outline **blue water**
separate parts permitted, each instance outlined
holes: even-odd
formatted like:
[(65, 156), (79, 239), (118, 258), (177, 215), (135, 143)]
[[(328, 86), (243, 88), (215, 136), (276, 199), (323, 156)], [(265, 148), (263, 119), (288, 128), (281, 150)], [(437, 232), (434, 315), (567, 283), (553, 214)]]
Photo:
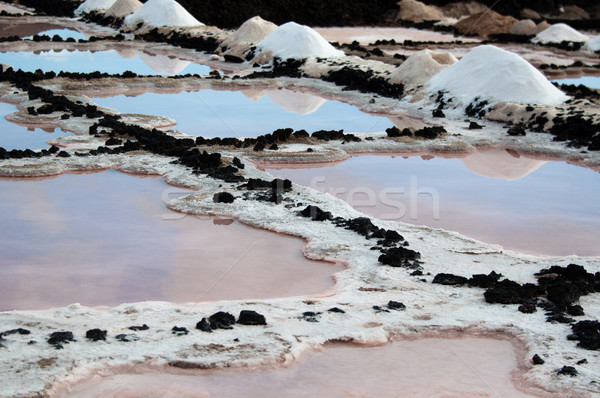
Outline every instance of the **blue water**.
[(589, 88), (600, 89), (600, 77), (596, 76), (582, 76), (584, 77), (567, 79), (553, 80), (553, 82), (560, 84), (564, 84), (583, 85)]
[[(38, 37), (39, 36), (45, 35), (51, 38), (55, 35), (57, 35), (63, 39), (71, 38), (77, 40), (87, 40), (87, 37), (81, 33), (75, 30), (67, 29), (53, 29), (44, 31), (37, 33)], [(23, 39), (33, 39), (33, 36), (28, 36)]]
[(51, 51), (41, 52), (37, 54), (33, 52), (6, 52), (0, 54), (0, 62), (11, 66), (15, 69), (19, 69), (32, 72), (39, 69), (45, 72), (53, 71), (57, 73), (61, 71), (88, 73), (98, 71), (103, 73), (118, 74), (128, 70), (140, 75), (162, 75), (195, 74), (204, 75), (210, 73), (210, 67), (203, 65), (161, 56), (153, 56), (142, 53), (131, 53), (129, 58), (122, 56), (115, 50), (94, 52), (88, 51), (69, 51), (64, 49), (59, 51)]
[(47, 140), (70, 134), (58, 128), (54, 129), (54, 132), (50, 133), (37, 128), (27, 128), (10, 122), (5, 119), (5, 115), (15, 112), (17, 110), (16, 106), (0, 102), (0, 146), (7, 150), (18, 149), (22, 150), (27, 149), (42, 149), (48, 147)]
[[(194, 92), (184, 92), (176, 94), (163, 94), (147, 93), (132, 98), (123, 95), (107, 98), (92, 98), (97, 104), (115, 109), (123, 113), (136, 113), (165, 116), (177, 120), (176, 129), (193, 136), (216, 137), (250, 137), (270, 133), (279, 128), (305, 129), (309, 133), (319, 130), (337, 130), (342, 129), (346, 132), (365, 133), (383, 131), (393, 125), (389, 119), (364, 113), (354, 106), (338, 101), (324, 101), (314, 97), (307, 99), (305, 94), (296, 95), (288, 90), (280, 90), (275, 93), (269, 92), (254, 102), (240, 91), (219, 91), (207, 89)], [(282, 91), (287, 100), (281, 102)], [(297, 111), (313, 111), (303, 115)]]
[(482, 162), (475, 163), (468, 159), (451, 159), (435, 158), (427, 161), (419, 157), (366, 156), (353, 158), (333, 166), (308, 169), (267, 170), (279, 178), (288, 178), (297, 183), (327, 192), (346, 201), (358, 210), (375, 217), (452, 230), (485, 242), (501, 245), (509, 249), (532, 254), (565, 255), (600, 255), (600, 204), (597, 199), (600, 194), (600, 173), (563, 162), (514, 159), (507, 155), (491, 157), (491, 163), (500, 166), (495, 170), (481, 166)]

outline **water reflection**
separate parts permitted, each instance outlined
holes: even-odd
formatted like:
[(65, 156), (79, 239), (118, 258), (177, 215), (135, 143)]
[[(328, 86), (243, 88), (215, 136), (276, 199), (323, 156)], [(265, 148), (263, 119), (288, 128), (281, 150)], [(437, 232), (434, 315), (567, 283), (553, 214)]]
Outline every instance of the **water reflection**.
[(136, 113), (166, 116), (177, 121), (177, 129), (187, 134), (208, 137), (250, 137), (270, 133), (279, 128), (292, 128), (296, 130), (304, 129), (311, 133), (318, 130), (336, 130), (343, 129), (347, 132), (364, 133), (382, 131), (393, 125), (389, 119), (362, 112), (354, 106), (338, 101), (328, 101), (315, 95), (285, 89), (269, 90), (221, 91), (205, 89), (197, 91), (172, 94), (145, 93), (134, 97), (122, 95), (106, 98), (95, 98), (91, 99), (97, 104), (115, 109), (123, 113)]
[[(56, 35), (65, 40), (70, 38), (76, 40), (87, 40), (87, 36), (79, 32), (80, 31), (64, 28), (66, 29), (56, 29), (44, 30), (35, 34), (40, 36), (43, 35), (50, 36), (48, 37), (52, 38)], [(23, 39), (33, 39), (33, 35), (29, 36)]]
[(160, 178), (138, 178), (111, 171), (86, 175), (67, 175), (39, 181), (0, 181), (0, 295), (0, 310), (48, 308), (78, 302), (87, 306), (108, 305), (149, 300), (162, 300), (178, 302), (212, 300), (281, 297), (321, 292), (333, 285), (332, 274), (343, 269), (339, 266), (305, 260), (301, 253), (304, 241), (252, 228), (230, 220), (199, 219), (168, 211), (163, 201), (183, 192), (165, 184)]
[(28, 149), (40, 149), (48, 147), (47, 141), (51, 139), (60, 137), (70, 134), (58, 128), (52, 129), (48, 132), (41, 129), (32, 127), (26, 128), (10, 122), (6, 120), (5, 115), (18, 111), (16, 106), (0, 102), (0, 146), (7, 150), (17, 149), (21, 150)]
[(560, 84), (583, 85), (592, 89), (600, 89), (600, 76), (584, 76), (579, 78), (570, 78), (566, 79), (554, 80), (552, 82)]
[(499, 244), (508, 249), (531, 254), (566, 255), (600, 255), (600, 249), (596, 243), (600, 238), (600, 206), (595, 198), (600, 194), (600, 173), (562, 162), (546, 162), (499, 150), (489, 150), (475, 153), (461, 159), (444, 159), (430, 156), (399, 158), (384, 156), (371, 156), (355, 157), (334, 166), (310, 169), (269, 170), (272, 174), (331, 194), (346, 201), (358, 210), (371, 216), (450, 230), (490, 243)]
[(61, 71), (88, 73), (96, 71), (112, 74), (119, 74), (128, 70), (140, 75), (158, 75), (193, 74), (206, 75), (212, 70), (208, 66), (163, 56), (157, 56), (139, 52), (139, 57), (123, 57), (117, 50), (101, 51), (64, 50), (36, 52), (5, 52), (0, 54), (0, 63), (9, 65), (16, 69), (32, 72), (39, 69), (45, 72), (53, 71), (57, 73)]

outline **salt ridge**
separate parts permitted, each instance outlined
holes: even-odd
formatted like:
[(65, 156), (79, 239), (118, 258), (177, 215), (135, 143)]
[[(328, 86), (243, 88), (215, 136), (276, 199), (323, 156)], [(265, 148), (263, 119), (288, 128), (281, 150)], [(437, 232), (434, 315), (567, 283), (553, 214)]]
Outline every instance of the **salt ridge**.
[(293, 58), (322, 57), (322, 58), (337, 57), (343, 57), (345, 54), (341, 51), (336, 49), (330, 44), (318, 33), (313, 29), (307, 26), (298, 24), (294, 22), (289, 22), (276, 28), (272, 33), (259, 43), (257, 47), (263, 52), (271, 52), (273, 56), (284, 59)]
[(495, 103), (502, 101), (513, 102), (525, 104), (556, 105), (564, 102), (568, 97), (549, 82), (543, 74), (518, 55), (491, 45), (483, 45), (473, 49), (458, 62), (437, 74), (426, 84), (428, 93), (434, 95), (441, 91), (446, 91), (466, 105), (472, 102), (477, 98)]
[(585, 47), (584, 45), (585, 50), (592, 52), (595, 52), (600, 51), (600, 35), (586, 42)]
[(133, 13), (143, 6), (141, 2), (137, 0), (118, 0), (107, 10), (106, 15), (118, 18), (124, 17)]
[(133, 27), (140, 22), (152, 27), (161, 27), (165, 26), (178, 27), (200, 26), (205, 25), (194, 17), (184, 8), (174, 0), (149, 0), (134, 13), (126, 17), (124, 22), (126, 26)]
[(426, 49), (409, 56), (407, 60), (400, 65), (390, 76), (389, 81), (392, 83), (401, 83), (419, 85), (426, 82), (441, 71), (459, 61), (451, 53), (436, 53)]

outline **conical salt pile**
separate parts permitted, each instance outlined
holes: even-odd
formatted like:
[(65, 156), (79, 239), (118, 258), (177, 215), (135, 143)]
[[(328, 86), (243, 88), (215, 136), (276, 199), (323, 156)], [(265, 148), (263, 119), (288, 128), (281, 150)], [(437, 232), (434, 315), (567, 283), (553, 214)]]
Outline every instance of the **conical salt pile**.
[(174, 0), (150, 0), (135, 12), (125, 18), (124, 22), (127, 27), (134, 27), (141, 22), (146, 26), (153, 27), (161, 27), (165, 26), (176, 27), (200, 26), (205, 24), (200, 22), (194, 17), (178, 3)]
[(114, 4), (116, 0), (87, 0), (78, 6), (79, 7), (74, 11), (75, 15), (80, 15), (85, 13), (89, 13), (95, 11), (107, 10)]
[(414, 85), (422, 85), (444, 69), (459, 61), (451, 53), (438, 53), (425, 49), (412, 55), (391, 74), (389, 79), (390, 83), (400, 83)]
[(590, 38), (587, 36), (582, 34), (568, 25), (563, 23), (557, 23), (549, 27), (536, 35), (532, 40), (532, 42), (537, 43), (560, 43), (564, 41), (573, 42), (587, 42)]
[(137, 0), (117, 0), (107, 11), (105, 15), (117, 18), (122, 18), (127, 16), (133, 13), (143, 6), (141, 2)]
[(341, 57), (345, 55), (342, 51), (336, 49), (330, 44), (318, 33), (312, 28), (292, 22), (289, 22), (280, 26), (276, 29), (267, 37), (258, 44), (258, 49), (263, 52), (270, 52), (274, 57), (278, 57), (282, 59), (316, 57), (326, 58), (331, 57)]
[(426, 84), (427, 90), (430, 94), (434, 95), (441, 91), (447, 91), (465, 105), (469, 104), (476, 98), (489, 101), (493, 103), (503, 101), (527, 104), (552, 105), (563, 103), (568, 97), (549, 82), (543, 74), (518, 55), (491, 45), (482, 45), (473, 49), (459, 61), (437, 74)]
[(261, 41), (274, 31), (278, 27), (273, 23), (265, 20), (258, 16), (256, 16), (244, 22), (233, 34), (223, 41), (222, 46), (228, 47), (226, 53), (240, 57), (252, 46), (255, 45)]

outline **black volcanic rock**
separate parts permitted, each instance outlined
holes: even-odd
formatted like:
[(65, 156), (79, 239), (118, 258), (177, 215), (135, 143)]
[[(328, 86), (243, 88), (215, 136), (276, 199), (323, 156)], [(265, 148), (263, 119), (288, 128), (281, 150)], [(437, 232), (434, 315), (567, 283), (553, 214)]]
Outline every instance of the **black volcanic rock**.
[(267, 325), (266, 318), (262, 315), (254, 311), (246, 310), (242, 310), (239, 315), (237, 322), (238, 324), (247, 325)]

